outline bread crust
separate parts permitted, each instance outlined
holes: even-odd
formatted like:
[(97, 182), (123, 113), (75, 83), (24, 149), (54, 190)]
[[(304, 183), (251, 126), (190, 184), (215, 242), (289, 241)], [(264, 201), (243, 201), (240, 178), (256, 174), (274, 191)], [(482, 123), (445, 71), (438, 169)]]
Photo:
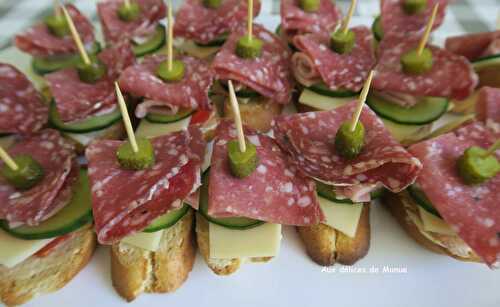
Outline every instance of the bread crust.
[(333, 265), (337, 262), (346, 265), (352, 265), (365, 256), (368, 252), (370, 245), (370, 239), (371, 235), (369, 214), (370, 210), (370, 204), (364, 204), (356, 232), (355, 237), (352, 238), (333, 228), (324, 224), (320, 224), (304, 227), (297, 227), (298, 233), (305, 245), (306, 251), (313, 261), (320, 265), (327, 266)]
[(21, 263), (12, 268), (0, 266), (0, 301), (10, 306), (23, 304), (35, 297), (42, 294), (53, 292), (62, 288), (78, 274), (87, 264), (91, 258), (96, 246), (96, 237), (90, 224), (83, 228), (74, 232), (71, 237), (52, 250), (47, 256), (43, 257), (32, 256)]
[[(268, 132), (271, 128), (272, 119), (281, 114), (283, 106), (277, 103), (270, 100), (261, 98), (259, 101), (248, 103), (240, 103), (239, 105), (242, 122), (246, 125), (258, 131), (263, 133)], [(231, 106), (227, 98), (224, 104), (224, 112), (225, 117), (229, 118), (233, 118), (233, 114)]]
[[(199, 248), (200, 252), (208, 266), (215, 274), (220, 275), (229, 275), (237, 271), (243, 263), (243, 259), (238, 258), (226, 259), (218, 259), (210, 258), (209, 255), (210, 248), (209, 247), (209, 226), (208, 222), (201, 214), (197, 213), (196, 216), (196, 233), (197, 241)], [(274, 257), (253, 257), (248, 259), (251, 262), (266, 262), (270, 261)]]
[(401, 198), (405, 192), (397, 194), (386, 192), (382, 197), (381, 201), (385, 207), (389, 209), (390, 212), (409, 236), (413, 238), (416, 242), (428, 250), (435, 253), (443, 255), (447, 255), (458, 260), (468, 262), (482, 262), (480, 258), (474, 253), (469, 256), (471, 257), (462, 257), (451, 253), (448, 249), (433, 242), (422, 234), (416, 225), (409, 217)]
[(190, 210), (185, 216), (173, 226), (165, 230), (160, 244), (160, 248), (155, 252), (148, 251), (128, 245), (124, 248), (120, 243), (114, 244), (111, 248), (111, 268), (112, 282), (115, 289), (123, 298), (130, 302), (143, 292), (152, 293), (164, 293), (174, 291), (182, 285), (186, 280), (193, 267), (196, 253), (196, 248), (193, 231), (194, 215), (193, 211)]

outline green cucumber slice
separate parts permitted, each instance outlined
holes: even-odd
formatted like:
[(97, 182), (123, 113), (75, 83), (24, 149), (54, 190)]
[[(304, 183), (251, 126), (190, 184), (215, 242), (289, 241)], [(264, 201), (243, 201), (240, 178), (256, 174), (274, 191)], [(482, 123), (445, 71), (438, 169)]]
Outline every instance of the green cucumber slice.
[[(235, 92), (236, 96), (240, 98), (256, 98), (261, 96), (259, 93), (253, 90), (246, 87), (242, 88)], [(224, 82), (219, 82), (224, 89), (228, 92), (229, 92), (229, 90), (228, 85)]]
[(215, 218), (210, 216), (208, 213), (208, 195), (209, 173), (209, 169), (202, 175), (202, 185), (200, 188), (200, 192), (199, 213), (205, 217), (208, 221), (213, 223), (227, 228), (239, 230), (243, 230), (253, 228), (260, 225), (264, 223), (263, 221), (242, 217)]
[(203, 43), (193, 42), (199, 47), (203, 47), (201, 48), (208, 47), (219, 47), (223, 45), (226, 41), (229, 35), (229, 34), (225, 33), (227, 34), (223, 34), (211, 41), (207, 43)]
[(357, 96), (360, 92), (355, 92), (348, 90), (333, 90), (329, 89), (327, 85), (321, 82), (322, 83), (316, 83), (307, 88), (321, 95), (323, 95), (331, 97), (338, 97), (342, 98), (349, 97), (353, 97)]
[(371, 109), (381, 117), (400, 124), (411, 125), (422, 125), (430, 123), (440, 118), (447, 111), (449, 102), (447, 98), (433, 97), (422, 97), (416, 105), (412, 107), (403, 107), (372, 94), (368, 96), (366, 102)]
[(321, 95), (306, 88), (302, 92), (299, 98), (299, 103), (314, 108), (314, 109), (326, 111), (334, 109), (352, 101), (354, 99), (351, 97), (333, 97)]
[(472, 62), (472, 65), (479, 77), (479, 85), (482, 86), (500, 87), (500, 54), (495, 54), (497, 55), (492, 55), (481, 58), (476, 60)]
[(372, 191), (370, 194), (370, 196), (372, 200), (377, 199), (381, 197), (385, 191), (386, 190), (382, 187)]
[(133, 44), (132, 49), (135, 55), (139, 57), (152, 53), (158, 50), (164, 46), (166, 40), (165, 27), (162, 25), (158, 25), (156, 29), (154, 34), (145, 42), (141, 44)]
[[(81, 60), (79, 54), (75, 54), (66, 56), (55, 57), (57, 56), (45, 58), (34, 57), (32, 60), (32, 66), (34, 71), (38, 74), (42, 75), (60, 70), (61, 69), (72, 67), (76, 66)], [(96, 41), (88, 51), (89, 55), (97, 55), (101, 50), (101, 45)]]
[(472, 61), (472, 64), (475, 69), (479, 69), (484, 67), (495, 66), (500, 66), (500, 54), (496, 54), (494, 55), (486, 56)]
[(412, 199), (420, 206), (428, 212), (440, 218), (442, 218), (438, 211), (435, 208), (422, 190), (414, 185), (410, 185), (407, 190)]
[(162, 114), (158, 113), (148, 113), (145, 118), (148, 121), (152, 123), (171, 123), (179, 121), (188, 117), (192, 115), (195, 111), (190, 109), (186, 109), (188, 110), (179, 110), (179, 112), (173, 115)]
[(324, 183), (317, 181), (316, 182), (316, 189), (317, 193), (319, 196), (329, 200), (336, 203), (349, 204), (356, 204), (353, 202), (349, 199), (339, 199), (337, 198), (335, 193), (333, 187)]
[(49, 114), (49, 124), (55, 128), (64, 132), (79, 133), (84, 133), (96, 131), (101, 130), (110, 126), (121, 120), (121, 113), (119, 109), (114, 110), (113, 112), (109, 113), (103, 115), (93, 116), (85, 120), (73, 123), (65, 123), (61, 120), (56, 107), (54, 99), (51, 103)]
[(142, 232), (150, 233), (158, 231), (163, 229), (168, 228), (174, 225), (182, 218), (186, 215), (190, 207), (185, 202), (182, 207), (178, 209), (172, 210), (157, 218), (147, 227)]
[(374, 37), (377, 41), (381, 41), (383, 37), (383, 31), (381, 23), (381, 19), (380, 15), (375, 18), (371, 28), (374, 35)]
[(70, 201), (66, 206), (53, 216), (48, 219), (37, 226), (23, 226), (10, 228), (5, 220), (0, 222), (0, 227), (11, 235), (22, 239), (29, 240), (49, 239), (67, 234), (74, 231), (87, 224), (92, 222), (91, 191), (86, 169), (80, 169), (79, 177), (74, 188), (74, 193)]

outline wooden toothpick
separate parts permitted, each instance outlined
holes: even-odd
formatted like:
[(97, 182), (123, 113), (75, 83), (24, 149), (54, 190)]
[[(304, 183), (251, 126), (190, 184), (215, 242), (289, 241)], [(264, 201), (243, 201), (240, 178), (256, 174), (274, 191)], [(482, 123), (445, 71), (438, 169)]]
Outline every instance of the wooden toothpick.
[(253, 37), (253, 0), (248, 0), (248, 7), (247, 26), (247, 34), (250, 41)]
[(246, 152), (246, 146), (245, 139), (242, 122), (238, 103), (237, 99), (232, 82), (230, 79), (228, 82), (229, 94), (229, 98), (233, 112), (238, 135), (238, 140), (240, 152)]
[(500, 30), (500, 9), (497, 14), (496, 27), (497, 30)]
[(67, 10), (64, 6), (60, 6), (63, 12), (66, 19), (71, 32), (72, 36), (79, 51), (80, 55), (82, 59), (86, 65), (90, 65), (91, 63), (90, 59), (84, 47), (80, 37), (72, 20)]
[(352, 0), (351, 3), (348, 13), (346, 17), (343, 22), (342, 29), (344, 35), (347, 34), (349, 27), (350, 22), (352, 18), (355, 8), (357, 4), (357, 0)]
[(172, 70), (173, 56), (173, 26), (172, 5), (172, 1), (170, 0), (168, 1), (167, 18), (168, 27), (167, 46), (167, 67), (169, 71)]
[(425, 29), (424, 35), (423, 36), (420, 42), (417, 50), (417, 54), (420, 56), (422, 53), (426, 45), (432, 29), (439, 6), (439, 3), (436, 3), (434, 7), (430, 18)]
[(17, 171), (19, 168), (17, 164), (15, 162), (5, 150), (0, 145), (0, 157), (9, 168), (15, 171)]
[(492, 155), (496, 150), (500, 149), (500, 139), (498, 140), (494, 143), (494, 144), (489, 147), (487, 151), (484, 155), (484, 157), (486, 157)]
[(61, 17), (61, 12), (59, 7), (62, 6), (59, 1), (60, 0), (53, 0), (53, 4), (54, 14), (56, 17)]
[(135, 154), (138, 152), (138, 147), (132, 126), (125, 101), (118, 84), (119, 83), (115, 82), (115, 88), (118, 102), (128, 137), (130, 143)]
[(374, 70), (370, 71), (369, 75), (365, 83), (361, 93), (358, 101), (358, 105), (351, 122), (350, 130), (352, 133), (355, 129), (361, 113), (369, 91), (374, 72)]
[(130, 7), (130, 0), (124, 0), (124, 4), (126, 8), (127, 6), (127, 8)]

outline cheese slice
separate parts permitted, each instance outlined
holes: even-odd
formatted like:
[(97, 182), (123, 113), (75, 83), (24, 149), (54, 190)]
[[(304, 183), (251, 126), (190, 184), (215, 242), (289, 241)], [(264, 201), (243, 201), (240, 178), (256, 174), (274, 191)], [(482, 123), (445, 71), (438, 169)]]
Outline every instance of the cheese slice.
[(64, 132), (63, 134), (67, 137), (71, 139), (84, 146), (87, 146), (92, 141), (104, 135), (108, 132), (108, 129), (103, 129), (101, 130), (84, 133), (74, 133)]
[(321, 197), (318, 197), (321, 208), (326, 218), (325, 224), (338, 230), (352, 238), (355, 236), (361, 214), (363, 208), (363, 204), (349, 204), (337, 203)]
[(186, 118), (172, 123), (163, 124), (159, 123), (152, 123), (146, 120), (141, 120), (141, 121), (135, 133), (136, 137), (142, 137), (151, 138), (167, 134), (174, 132), (183, 130), (188, 128), (191, 118), (190, 116)]
[(213, 223), (209, 223), (209, 235), (210, 249), (209, 254), (211, 258), (221, 259), (255, 257), (270, 257), (278, 255), (281, 239), (281, 224), (276, 224), (266, 223), (256, 227), (244, 230), (238, 230), (226, 228)]
[(0, 230), (0, 264), (10, 268), (22, 262), (40, 250), (53, 240), (56, 238), (54, 238), (39, 240), (25, 240), (14, 237), (2, 230)]
[(306, 89), (304, 89), (301, 94), (299, 98), (299, 102), (305, 105), (315, 108), (315, 109), (328, 111), (339, 107), (357, 98), (355, 97), (332, 97), (321, 95), (313, 91)]
[(209, 57), (213, 55), (218, 51), (220, 47), (216, 46), (212, 47), (201, 47), (195, 44), (194, 42), (190, 41), (185, 41), (185, 42), (177, 48), (182, 51), (183, 51), (188, 54), (195, 57), (204, 59)]
[(155, 252), (159, 249), (160, 244), (164, 231), (160, 230), (152, 233), (140, 232), (126, 237), (121, 240), (121, 243), (125, 243), (142, 249), (150, 251)]
[(454, 235), (456, 234), (446, 222), (442, 219), (430, 213), (424, 209), (420, 206), (416, 206), (418, 207), (420, 217), (422, 222), (423, 228), (426, 231), (438, 233), (448, 235)]
[(397, 141), (406, 144), (413, 143), (418, 141), (430, 135), (433, 128), (433, 123), (425, 125), (404, 125), (400, 124), (384, 119), (382, 119), (385, 127)]

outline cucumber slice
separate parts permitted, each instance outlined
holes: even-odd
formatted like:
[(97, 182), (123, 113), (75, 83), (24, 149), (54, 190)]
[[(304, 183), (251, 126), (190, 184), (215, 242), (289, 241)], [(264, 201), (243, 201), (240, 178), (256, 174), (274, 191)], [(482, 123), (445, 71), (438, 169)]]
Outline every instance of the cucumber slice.
[(417, 142), (425, 138), (428, 138), (431, 133), (433, 127), (433, 123), (422, 125), (413, 125), (399, 124), (387, 119), (382, 119), (385, 127), (396, 140), (404, 145), (409, 145)]
[(101, 130), (110, 126), (114, 124), (121, 119), (121, 113), (119, 109), (114, 110), (113, 112), (109, 113), (103, 115), (93, 116), (85, 120), (73, 123), (65, 123), (61, 120), (56, 108), (55, 101), (52, 100), (49, 113), (49, 124), (55, 128), (64, 132), (80, 133), (84, 133), (96, 131)]
[(154, 34), (145, 42), (141, 44), (133, 44), (132, 49), (135, 55), (139, 57), (152, 53), (158, 50), (164, 46), (166, 40), (165, 27), (162, 25), (158, 25), (156, 29)]
[(253, 228), (260, 225), (264, 223), (263, 221), (242, 217), (215, 218), (210, 216), (208, 213), (208, 195), (209, 173), (209, 169), (202, 175), (202, 185), (200, 190), (199, 213), (205, 217), (208, 221), (213, 223), (227, 228), (239, 230), (243, 230)]
[(377, 199), (381, 197), (385, 191), (385, 189), (383, 188), (379, 188), (375, 190), (373, 190), (370, 194), (370, 196), (372, 200)]
[(353, 202), (349, 199), (339, 199), (337, 198), (332, 186), (326, 184), (318, 181), (316, 181), (316, 189), (317, 193), (319, 196), (329, 200), (336, 203), (349, 204), (356, 204)]
[(195, 111), (190, 109), (185, 109), (187, 110), (179, 110), (179, 112), (173, 115), (169, 115), (157, 113), (148, 113), (145, 118), (148, 121), (152, 123), (171, 123), (179, 121), (188, 117), (192, 115)]
[[(242, 98), (256, 98), (261, 96), (259, 93), (253, 90), (246, 87), (243, 87), (243, 88), (236, 91), (235, 93), (237, 97)], [(219, 82), (224, 89), (228, 92), (229, 92), (229, 90), (228, 85), (224, 82)]]
[[(66, 68), (73, 67), (81, 61), (79, 54), (73, 54), (73, 55), (54, 57), (43, 58), (35, 57), (32, 60), (32, 66), (34, 71), (39, 74), (42, 75), (56, 71)], [(95, 55), (101, 51), (101, 45), (96, 41), (88, 51), (89, 55)]]
[(137, 128), (135, 133), (136, 137), (140, 137), (153, 138), (158, 136), (165, 135), (170, 133), (187, 129), (192, 118), (188, 117), (173, 123), (165, 124), (156, 123), (152, 123), (146, 120), (141, 120)]
[(412, 199), (420, 206), (428, 212), (440, 218), (442, 218), (438, 211), (435, 208), (422, 190), (414, 185), (410, 185), (407, 190)]
[(354, 100), (352, 97), (333, 97), (321, 95), (317, 93), (306, 88), (302, 92), (299, 98), (299, 102), (304, 105), (309, 106), (318, 110), (325, 110), (325, 111), (334, 109)]
[(229, 35), (226, 33), (227, 34), (223, 34), (211, 41), (207, 43), (203, 43), (193, 42), (198, 46), (203, 48), (206, 47), (219, 47), (223, 45), (226, 41)]
[(486, 67), (495, 66), (500, 66), (500, 54), (496, 54), (494, 55), (486, 56), (475, 60), (471, 62), (473, 66), (476, 70)]
[(380, 15), (376, 17), (373, 23), (371, 28), (374, 35), (374, 37), (377, 41), (381, 41), (383, 37), (383, 31), (381, 23), (381, 19)]
[(53, 216), (37, 226), (23, 226), (12, 228), (9, 227), (6, 221), (0, 221), (0, 227), (13, 236), (27, 240), (35, 240), (52, 238), (64, 235), (74, 231), (87, 224), (92, 222), (92, 207), (90, 186), (86, 169), (80, 169), (79, 177), (75, 186), (74, 193), (71, 200), (66, 206)]
[(281, 23), (279, 24), (278, 25), (275, 30), (275, 35), (276, 33), (279, 37), (281, 34), (281, 27), (282, 27)]
[(423, 97), (414, 107), (403, 107), (374, 95), (369, 95), (366, 101), (370, 108), (381, 117), (400, 124), (411, 125), (422, 125), (430, 123), (440, 118), (447, 111), (449, 102), (447, 98), (433, 97)]
[(327, 85), (321, 82), (322, 83), (317, 83), (310, 86), (308, 89), (321, 95), (332, 97), (342, 97), (340, 98), (349, 97), (353, 97), (357, 96), (360, 92), (355, 92), (348, 90), (333, 90), (329, 89)]
[(482, 86), (500, 87), (500, 53), (495, 55), (487, 56), (479, 59), (472, 62), (472, 64), (479, 77), (479, 85)]
[(163, 229), (168, 228), (174, 225), (182, 218), (186, 215), (189, 210), (190, 206), (184, 203), (182, 207), (178, 209), (172, 210), (161, 216), (155, 219), (148, 227), (143, 230), (143, 232), (150, 233), (158, 231)]

